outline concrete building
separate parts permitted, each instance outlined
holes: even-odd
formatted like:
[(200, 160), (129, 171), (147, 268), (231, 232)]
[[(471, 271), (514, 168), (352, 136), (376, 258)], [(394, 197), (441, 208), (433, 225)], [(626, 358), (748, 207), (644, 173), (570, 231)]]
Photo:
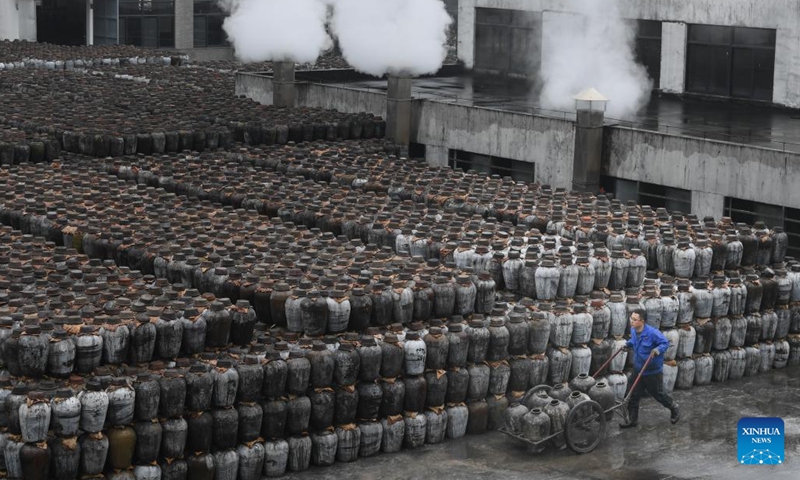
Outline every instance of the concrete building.
[[(639, 24), (636, 46), (639, 55), (659, 90), (672, 93), (691, 93), (766, 101), (789, 107), (800, 107), (800, 77), (797, 73), (800, 61), (800, 3), (796, 0), (777, 0), (766, 2), (755, 0), (734, 0), (722, 2), (711, 0), (617, 0), (621, 16)], [(551, 28), (565, 15), (581, 15), (583, 2), (552, 0), (459, 0), (459, 55), (469, 68), (494, 70), (502, 66), (503, 56), (498, 59), (494, 54), (504, 52), (512, 74), (515, 63), (531, 64), (525, 49), (530, 43), (541, 58), (548, 56), (547, 40)], [(511, 35), (497, 35), (502, 30), (513, 31)]]
[(19, 39), (68, 45), (125, 44), (179, 51), (188, 54), (196, 61), (233, 58), (233, 48), (227, 43), (222, 24), (225, 16), (214, 0), (0, 0), (0, 39)]
[[(557, 17), (581, 15), (580, 3), (555, 0), (458, 0), (458, 53), (470, 74), (413, 80), (409, 151), (425, 157), (430, 164), (473, 169), (492, 174), (510, 175), (521, 180), (534, 180), (564, 188), (599, 183), (600, 189), (642, 204), (751, 223), (759, 220), (788, 231), (796, 256), (800, 254), (800, 133), (793, 124), (800, 98), (800, 0), (759, 1), (755, 0), (618, 0), (621, 15), (639, 28), (634, 44), (637, 57), (653, 81), (655, 97), (642, 116), (623, 122), (606, 118), (602, 136), (582, 134), (574, 113), (543, 111), (529, 101), (530, 92), (507, 83), (490, 89), (478, 74), (494, 74), (497, 79), (521, 78), (535, 79), (541, 64), (552, 53), (546, 41)], [(343, 82), (339, 74), (327, 82), (318, 74), (304, 83), (300, 74), (296, 101), (301, 105), (386, 115), (386, 80)], [(239, 74), (236, 92), (264, 103), (271, 103), (272, 80), (266, 75)], [(599, 178), (588, 178), (584, 169), (599, 173)], [(586, 165), (586, 159), (599, 159), (600, 165)], [(598, 149), (599, 153), (586, 155), (584, 148)]]
[[(708, 0), (616, 0), (621, 16), (638, 27), (635, 43), (636, 57), (645, 67), (657, 92), (722, 100), (751, 102), (751, 108), (759, 108), (764, 104), (795, 109), (800, 105), (800, 0), (735, 0), (723, 2)], [(631, 128), (606, 127), (602, 159), (602, 185), (620, 197), (718, 217), (726, 214), (742, 221), (764, 220), (771, 225), (782, 225), (792, 234), (800, 234), (800, 199), (794, 194), (800, 173), (795, 166), (800, 157), (787, 151), (787, 143), (772, 143), (760, 149), (729, 135), (730, 142), (690, 139), (685, 135), (663, 135)], [(469, 69), (512, 75), (536, 75), (538, 66), (553, 54), (546, 41), (563, 16), (581, 16), (584, 2), (551, 0), (459, 0), (458, 55)], [(771, 140), (788, 138), (775, 135), (775, 116), (758, 117), (750, 128), (773, 127)]]

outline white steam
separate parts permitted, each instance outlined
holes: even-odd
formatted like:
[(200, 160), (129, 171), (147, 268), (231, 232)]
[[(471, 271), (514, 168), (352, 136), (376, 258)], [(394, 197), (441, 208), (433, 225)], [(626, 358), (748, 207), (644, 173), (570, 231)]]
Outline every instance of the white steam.
[(652, 84), (643, 66), (636, 63), (633, 49), (635, 33), (634, 28), (620, 17), (616, 1), (570, 0), (571, 11), (581, 11), (582, 15), (551, 13), (544, 18), (545, 30), (543, 37), (541, 74), (543, 85), (540, 95), (540, 102), (543, 107), (571, 111), (574, 107), (573, 96), (585, 89), (593, 87), (610, 99), (607, 105), (607, 115), (615, 118), (634, 113), (647, 102)]
[(337, 38), (345, 60), (358, 71), (381, 77), (384, 73), (404, 73), (414, 76), (436, 72), (441, 66), (447, 54), (446, 41), (447, 28), (452, 21), (446, 10), (442, 0), (331, 0), (334, 7), (331, 23), (331, 30)]
[(242, 62), (277, 61), (293, 61), (299, 63), (314, 63), (322, 51), (331, 47), (331, 40), (325, 29), (327, 6), (320, 0), (219, 0), (219, 6), (232, 14), (224, 20), (223, 28), (234, 46), (236, 55)]

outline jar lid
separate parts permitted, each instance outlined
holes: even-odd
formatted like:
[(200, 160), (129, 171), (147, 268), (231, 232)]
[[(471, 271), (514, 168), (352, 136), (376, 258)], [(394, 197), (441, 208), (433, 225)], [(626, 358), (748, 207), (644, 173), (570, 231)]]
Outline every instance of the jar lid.
[(61, 388), (57, 389), (55, 394), (55, 398), (70, 398), (74, 396), (74, 392), (69, 388)]
[(102, 388), (100, 381), (94, 378), (90, 379), (86, 382), (86, 389), (90, 391), (100, 391)]
[(263, 346), (260, 350), (256, 350), (255, 348), (251, 348), (251, 354), (244, 355), (244, 364), (249, 365), (255, 365), (260, 363), (260, 358), (256, 355), (259, 353), (264, 354)]

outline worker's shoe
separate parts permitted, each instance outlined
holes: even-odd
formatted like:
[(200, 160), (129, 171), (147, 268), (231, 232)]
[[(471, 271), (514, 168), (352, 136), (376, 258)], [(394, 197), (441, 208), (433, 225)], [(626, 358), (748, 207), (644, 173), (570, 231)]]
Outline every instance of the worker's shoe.
[(638, 422), (637, 421), (629, 420), (628, 422), (619, 424), (619, 428), (623, 429), (632, 428), (638, 426)]
[(674, 402), (673, 407), (671, 410), (671, 415), (670, 419), (672, 424), (677, 424), (680, 419), (680, 409), (678, 404)]

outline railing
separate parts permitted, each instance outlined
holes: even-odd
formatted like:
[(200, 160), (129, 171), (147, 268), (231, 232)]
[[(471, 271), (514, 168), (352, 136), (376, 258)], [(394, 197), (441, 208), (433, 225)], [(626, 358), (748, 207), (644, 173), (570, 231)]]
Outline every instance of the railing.
[[(800, 153), (800, 143), (776, 140), (772, 138), (753, 134), (749, 131), (722, 132), (709, 129), (672, 125), (659, 122), (649, 122), (605, 117), (605, 125), (632, 128), (655, 132), (749, 145), (787, 152)], [(518, 101), (518, 97), (493, 97), (477, 101), (472, 93), (463, 95), (426, 90), (420, 91), (412, 92), (412, 99), (438, 101), (540, 116), (574, 122), (577, 114), (573, 111), (568, 111), (544, 108)], [(360, 84), (363, 80), (347, 80), (340, 78), (335, 79), (324, 75), (316, 75), (314, 70), (298, 72), (299, 80), (310, 83), (328, 85), (335, 84), (340, 87), (367, 91), (373, 93), (386, 94), (386, 88)], [(364, 75), (363, 81), (381, 80)]]
[(729, 133), (697, 128), (690, 128), (679, 126), (650, 122), (639, 122), (628, 120), (610, 118), (606, 117), (605, 121), (607, 126), (617, 126), (659, 132), (668, 134), (686, 136), (700, 138), (707, 140), (715, 140), (757, 146), (787, 152), (800, 153), (800, 143), (778, 141), (768, 137), (753, 135), (750, 131)]

